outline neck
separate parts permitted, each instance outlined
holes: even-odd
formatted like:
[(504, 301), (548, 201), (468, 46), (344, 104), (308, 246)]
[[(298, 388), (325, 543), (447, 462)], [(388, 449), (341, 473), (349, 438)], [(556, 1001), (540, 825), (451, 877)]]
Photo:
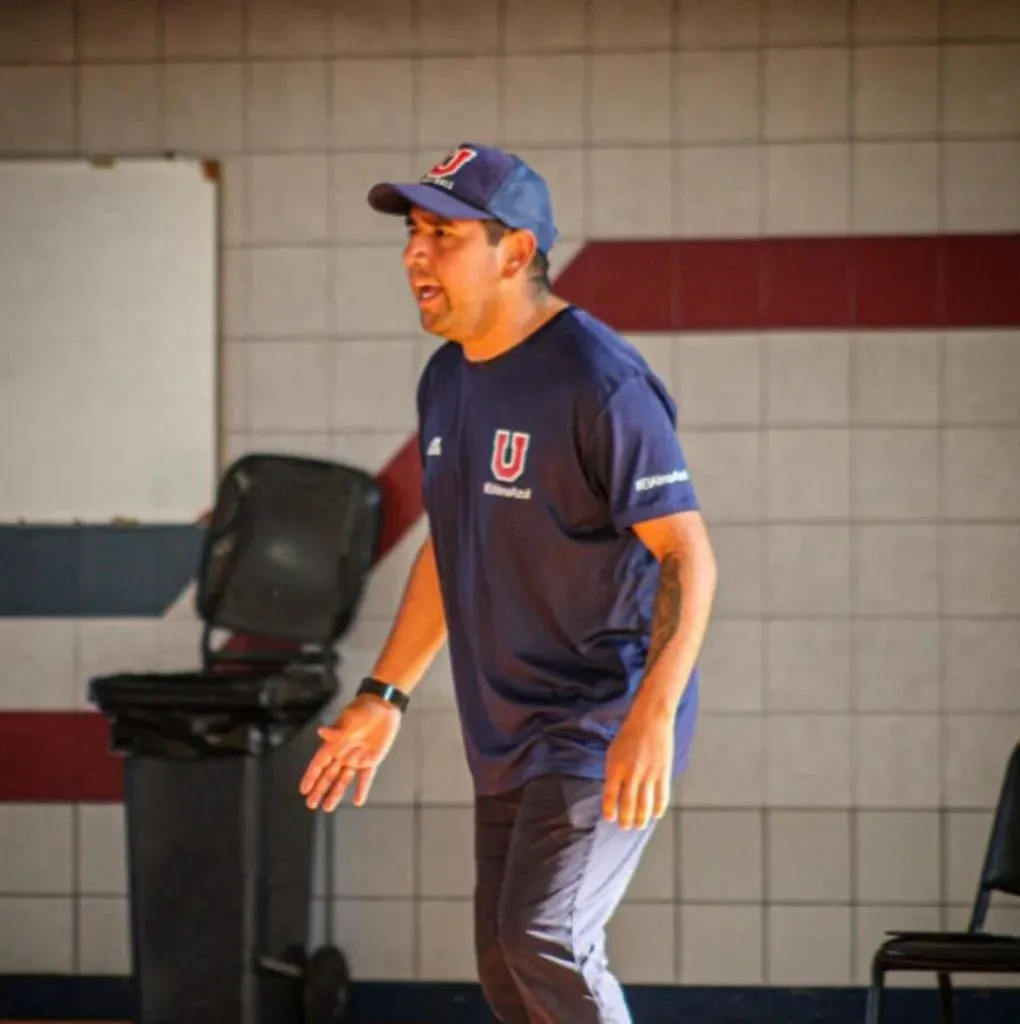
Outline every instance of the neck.
[(536, 298), (532, 298), (502, 307), (492, 327), (476, 337), (460, 341), (468, 361), (479, 362), (494, 358), (510, 350), (528, 338), (560, 311), (567, 307), (568, 303), (554, 295), (546, 293)]

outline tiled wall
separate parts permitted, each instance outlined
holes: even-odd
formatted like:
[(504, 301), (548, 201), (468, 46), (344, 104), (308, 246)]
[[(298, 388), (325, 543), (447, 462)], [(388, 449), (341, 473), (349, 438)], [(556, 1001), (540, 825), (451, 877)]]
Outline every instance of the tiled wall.
[[(400, 275), (401, 226), (367, 213), (363, 193), (380, 175), (412, 175), (454, 143), (472, 139), (512, 145), (548, 175), (560, 211), (562, 267), (587, 239), (1020, 232), (1020, 5), (1014, 0), (370, 0), (10, 0), (0, 5), (0, 153), (17, 155), (197, 153), (224, 161), (225, 415), (229, 456), (255, 447), (325, 453), (377, 469), (414, 428), (413, 386), (432, 341), (421, 336)], [(636, 982), (822, 985), (864, 980), (869, 952), (885, 928), (963, 924), (1004, 759), (1020, 731), (1020, 332), (986, 327), (978, 331), (724, 332), (634, 337), (680, 397), (683, 434), (719, 552), (722, 590), (704, 661), (704, 711), (692, 767), (613, 927), (613, 953), (623, 978)], [(427, 678), (368, 809), (338, 812), (335, 923), (359, 978), (472, 978), (470, 798), (444, 659)], [(119, 806), (0, 805), (0, 972), (122, 973), (128, 965), (121, 812)], [(100, 670), (194, 663), (197, 637), (186, 598), (165, 622), (0, 621), (0, 707), (49, 710), (83, 706), (85, 681)], [(379, 567), (358, 627), (346, 645), (351, 680), (368, 668), (392, 615), (421, 527)], [(1020, 927), (1020, 914), (1007, 908), (995, 923)]]

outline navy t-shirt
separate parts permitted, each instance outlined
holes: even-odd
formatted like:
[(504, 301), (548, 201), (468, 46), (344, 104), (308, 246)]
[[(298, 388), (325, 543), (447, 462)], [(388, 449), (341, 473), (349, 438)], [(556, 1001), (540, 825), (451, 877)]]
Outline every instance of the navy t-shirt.
[[(570, 306), (513, 349), (486, 362), (468, 362), (458, 344), (446, 342), (430, 358), (418, 386), (419, 435), (424, 469), (424, 500), (434, 547), (448, 628), (448, 646), (469, 766), (479, 793), (504, 792), (539, 774), (556, 773), (603, 779), (606, 752), (642, 680), (658, 582), (659, 564), (629, 527), (641, 520), (698, 508), (676, 427), (676, 407), (665, 387), (633, 346), (588, 313)], [(676, 772), (686, 766), (697, 713), (698, 678), (695, 670), (683, 696), (676, 723)]]

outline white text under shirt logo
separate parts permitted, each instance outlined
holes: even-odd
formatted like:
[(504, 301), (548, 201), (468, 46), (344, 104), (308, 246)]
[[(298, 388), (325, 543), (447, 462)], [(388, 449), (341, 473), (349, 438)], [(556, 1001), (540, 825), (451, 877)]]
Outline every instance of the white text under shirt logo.
[(531, 438), (529, 433), (504, 429), (496, 429), (494, 436), (490, 464), (490, 470), (496, 482), (488, 481), (483, 486), (483, 490), (486, 495), (523, 500), (530, 500), (532, 496), (531, 489), (513, 486), (524, 473)]

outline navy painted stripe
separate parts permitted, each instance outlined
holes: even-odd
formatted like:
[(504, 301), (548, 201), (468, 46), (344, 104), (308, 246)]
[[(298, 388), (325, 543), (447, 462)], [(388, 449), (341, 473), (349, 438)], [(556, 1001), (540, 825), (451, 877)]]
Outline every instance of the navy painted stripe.
[[(643, 1024), (788, 1024), (861, 1024), (866, 994), (862, 988), (790, 989), (770, 987), (711, 988), (670, 986), (630, 986), (627, 991), (635, 1021)], [(130, 980), (118, 977), (64, 976), (0, 976), (0, 1015), (9, 1020), (133, 1020), (133, 995)], [(415, 982), (401, 983), (361, 983), (353, 986), (352, 1024), (481, 1024), (488, 1019), (479, 988), (472, 984)], [(959, 1016), (969, 1024), (1015, 1024), (1020, 1018), (1020, 989), (965, 990), (958, 991)], [(888, 989), (884, 1024), (909, 1024), (938, 1019), (937, 999), (933, 989)]]
[(49, 526), (28, 524), (0, 526), (0, 617), (55, 617), (59, 618), (158, 617), (175, 603), (197, 572), (204, 527), (198, 524)]

